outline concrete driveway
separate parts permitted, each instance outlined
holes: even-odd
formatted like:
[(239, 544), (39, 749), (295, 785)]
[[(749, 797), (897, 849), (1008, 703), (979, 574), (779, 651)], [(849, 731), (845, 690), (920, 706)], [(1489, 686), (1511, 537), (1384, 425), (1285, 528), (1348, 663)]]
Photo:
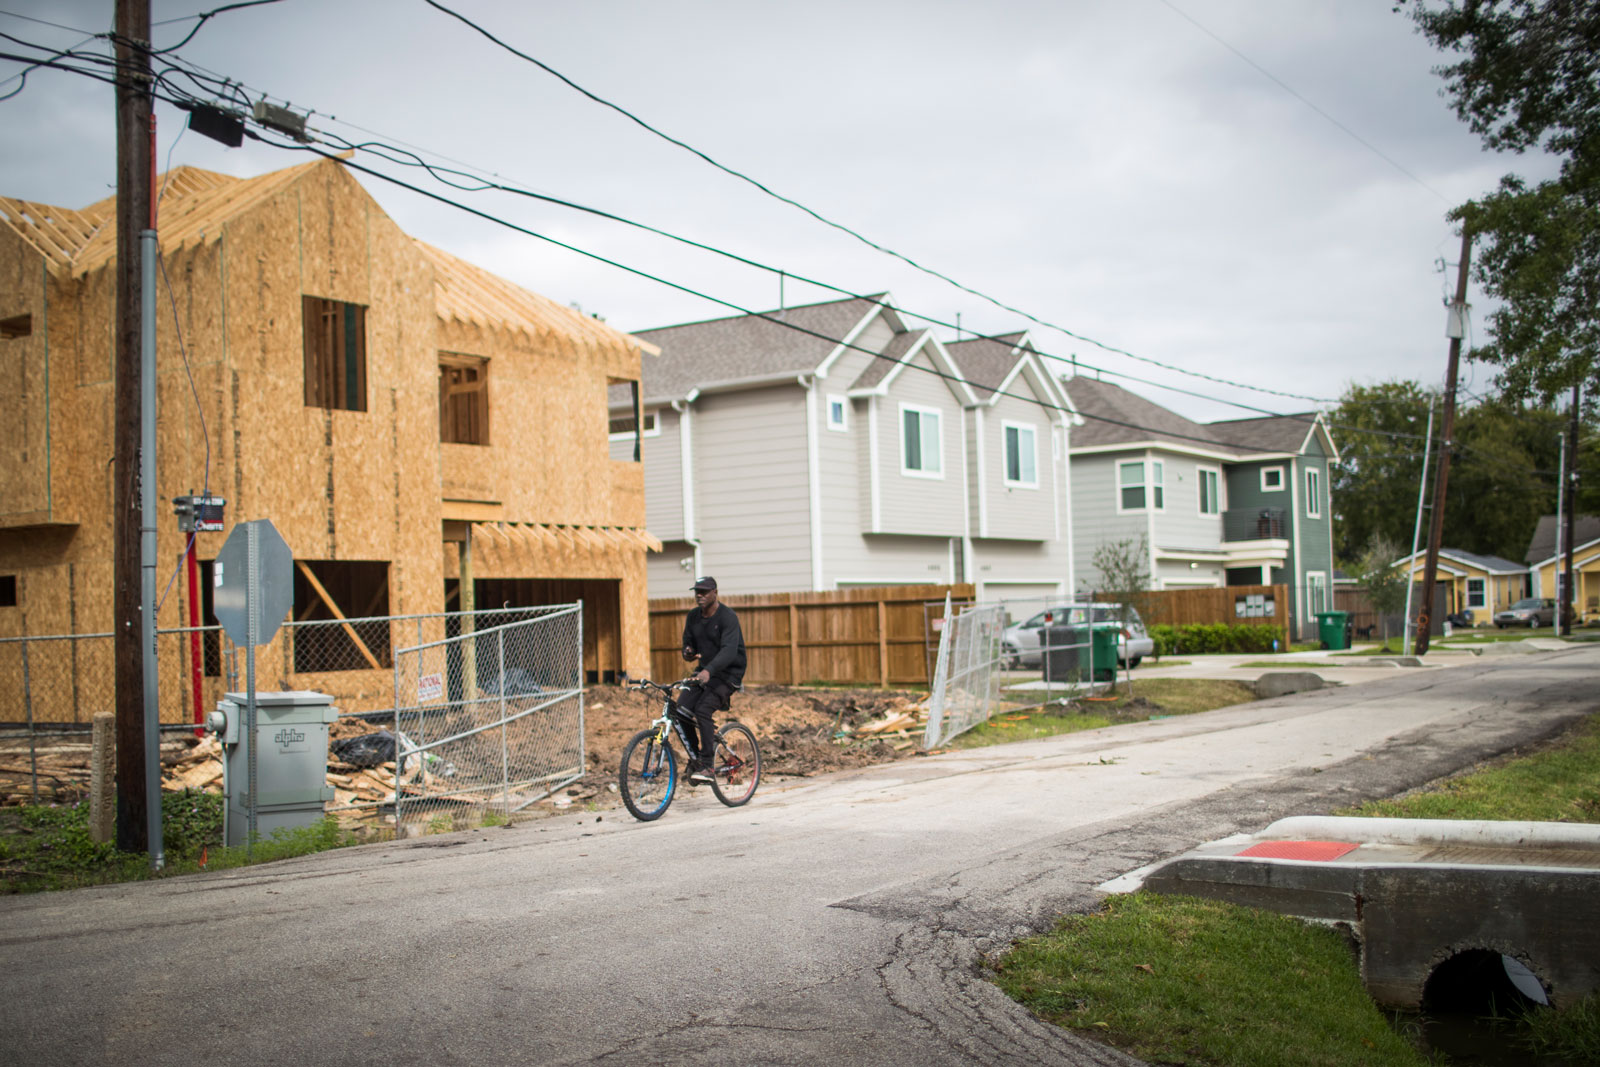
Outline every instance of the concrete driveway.
[(683, 796), (658, 824), (576, 812), (521, 826), (350, 849), (243, 871), (0, 901), (0, 1022), (8, 1062), (35, 1064), (727, 1064), (1113, 1064), (1133, 1060), (1032, 1019), (981, 978), (980, 959), (1068, 911), (1093, 907), (1100, 881), (1208, 839), (1406, 788), (1552, 732), (1597, 708), (1600, 647), (1472, 662), (1450, 671), (1393, 670), (1370, 682), (1178, 718), (908, 761), (762, 791), (748, 808), (725, 810), (707, 795)]

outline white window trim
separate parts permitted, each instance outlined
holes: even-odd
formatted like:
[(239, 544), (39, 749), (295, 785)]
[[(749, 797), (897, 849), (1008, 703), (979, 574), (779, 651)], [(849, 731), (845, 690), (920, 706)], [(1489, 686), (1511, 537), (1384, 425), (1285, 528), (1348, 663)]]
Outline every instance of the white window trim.
[[(1221, 514), (1224, 509), (1221, 497), (1224, 483), (1220, 467), (1202, 466), (1197, 466), (1197, 492), (1196, 503), (1198, 515), (1204, 518), (1216, 519), (1220, 521)], [(1206, 512), (1201, 507), (1199, 487), (1205, 485), (1205, 474), (1210, 474), (1215, 478), (1213, 498), (1214, 512)]]
[[(844, 433), (849, 431), (850, 402), (848, 398), (842, 395), (834, 394), (828, 394), (826, 398), (825, 417), (825, 426), (831, 431)], [(841, 417), (837, 424), (833, 419), (834, 404), (839, 405)]]
[[(1260, 488), (1262, 492), (1275, 492), (1282, 491), (1286, 488), (1285, 479), (1285, 466), (1279, 465), (1260, 468)], [(1275, 486), (1267, 484), (1267, 473), (1277, 471), (1279, 484)]]
[[(659, 409), (642, 409), (641, 416), (645, 428), (642, 433), (637, 435), (643, 438), (656, 437), (661, 433), (660, 426)], [(625, 441), (634, 439), (636, 435), (633, 431), (608, 434), (608, 441)]]
[[(1039, 463), (1038, 433), (1036, 424), (1006, 420), (1002, 420), (1002, 447), (1003, 477), (1004, 485), (1010, 488), (1019, 488), (1038, 489), (1040, 484), (1038, 479)], [(1032, 480), (1014, 480), (1009, 477), (1009, 449), (1007, 445), (1006, 431), (1012, 428), (1028, 432), (1034, 476)], [(1018, 436), (1020, 448), (1021, 433)]]
[[(1489, 591), (1486, 579), (1478, 578), (1467, 578), (1466, 583), (1466, 605), (1469, 609), (1484, 608), (1488, 606), (1489, 600)], [(1479, 587), (1477, 594), (1478, 602), (1474, 602), (1473, 582), (1478, 583)]]
[(1306, 483), (1306, 514), (1308, 518), (1321, 518), (1322, 474), (1321, 468), (1308, 467), (1304, 470)]
[[(1144, 514), (1150, 510), (1149, 476), (1148, 465), (1144, 458), (1134, 460), (1120, 460), (1116, 462), (1113, 484), (1117, 514)], [(1124, 486), (1121, 480), (1121, 472), (1124, 466), (1135, 465), (1140, 467), (1142, 480), (1141, 485), (1144, 495), (1144, 504), (1137, 507), (1123, 507), (1123, 494)]]
[[(1150, 457), (1147, 460), (1147, 484), (1149, 488), (1150, 511), (1154, 513), (1163, 513), (1165, 509), (1165, 466), (1164, 461)], [(1160, 491), (1160, 503), (1156, 502), (1156, 490)], [(1156, 476), (1159, 471), (1159, 480)]]
[[(1313, 617), (1316, 612), (1326, 612), (1330, 610), (1331, 593), (1326, 571), (1308, 571), (1304, 573), (1306, 585), (1307, 600), (1306, 611), (1307, 618)], [(1319, 583), (1322, 593), (1323, 604), (1319, 607), (1313, 603), (1312, 586)]]
[[(904, 403), (898, 405), (897, 432), (900, 455), (900, 472), (902, 476), (935, 480), (946, 480), (945, 465), (943, 460), (944, 412), (937, 408)], [(939, 467), (937, 471), (931, 471), (908, 468), (907, 461), (904, 428), (904, 414), (909, 411), (915, 412), (920, 416), (932, 415), (936, 418), (938, 457)]]

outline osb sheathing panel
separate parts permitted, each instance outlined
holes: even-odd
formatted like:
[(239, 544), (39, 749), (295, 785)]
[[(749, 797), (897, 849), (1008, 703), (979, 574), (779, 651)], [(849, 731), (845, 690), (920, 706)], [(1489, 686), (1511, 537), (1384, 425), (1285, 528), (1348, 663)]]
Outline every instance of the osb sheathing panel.
[(51, 384), (47, 364), (50, 355), (46, 327), (46, 272), (44, 258), (7, 227), (0, 227), (0, 317), (32, 315), (32, 334), (27, 337), (0, 341), (0, 415), (0, 481), (0, 523), (46, 521), (51, 503), (48, 478), (51, 444), (47, 422), (47, 391)]
[(643, 526), (643, 473), (636, 464), (610, 460), (605, 392), (608, 376), (638, 377), (638, 356), (624, 360), (608, 350), (547, 332), (535, 335), (520, 331), (482, 329), (451, 321), (440, 323), (440, 348), (489, 358), (490, 447), (479, 449), (446, 449), (443, 456), (443, 487), (445, 497), (501, 501), (505, 521), (592, 525)]

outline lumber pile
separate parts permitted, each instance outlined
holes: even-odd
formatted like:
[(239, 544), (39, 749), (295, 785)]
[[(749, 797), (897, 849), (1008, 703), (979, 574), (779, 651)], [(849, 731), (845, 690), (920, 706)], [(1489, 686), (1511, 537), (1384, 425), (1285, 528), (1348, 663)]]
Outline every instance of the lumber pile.
[(908, 749), (917, 744), (925, 731), (928, 717), (927, 708), (923, 705), (906, 702), (890, 709), (884, 716), (859, 725), (842, 729), (838, 739), (870, 742), (880, 740), (890, 743), (897, 750)]

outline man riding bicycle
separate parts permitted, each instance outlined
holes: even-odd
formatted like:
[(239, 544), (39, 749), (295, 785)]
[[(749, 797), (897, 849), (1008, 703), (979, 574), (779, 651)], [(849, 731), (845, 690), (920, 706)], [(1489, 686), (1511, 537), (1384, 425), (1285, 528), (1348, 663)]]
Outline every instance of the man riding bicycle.
[(691, 752), (688, 778), (691, 783), (710, 783), (715, 762), (716, 734), (713, 713), (728, 710), (732, 693), (740, 688), (746, 665), (746, 652), (737, 615), (729, 606), (719, 603), (716, 580), (710, 577), (701, 577), (693, 584), (696, 606), (688, 612), (684, 625), (682, 657), (687, 661), (699, 660), (699, 671), (693, 676), (700, 686), (679, 693), (678, 706), (692, 717), (694, 725), (687, 730), (693, 740), (696, 733), (698, 753)]

